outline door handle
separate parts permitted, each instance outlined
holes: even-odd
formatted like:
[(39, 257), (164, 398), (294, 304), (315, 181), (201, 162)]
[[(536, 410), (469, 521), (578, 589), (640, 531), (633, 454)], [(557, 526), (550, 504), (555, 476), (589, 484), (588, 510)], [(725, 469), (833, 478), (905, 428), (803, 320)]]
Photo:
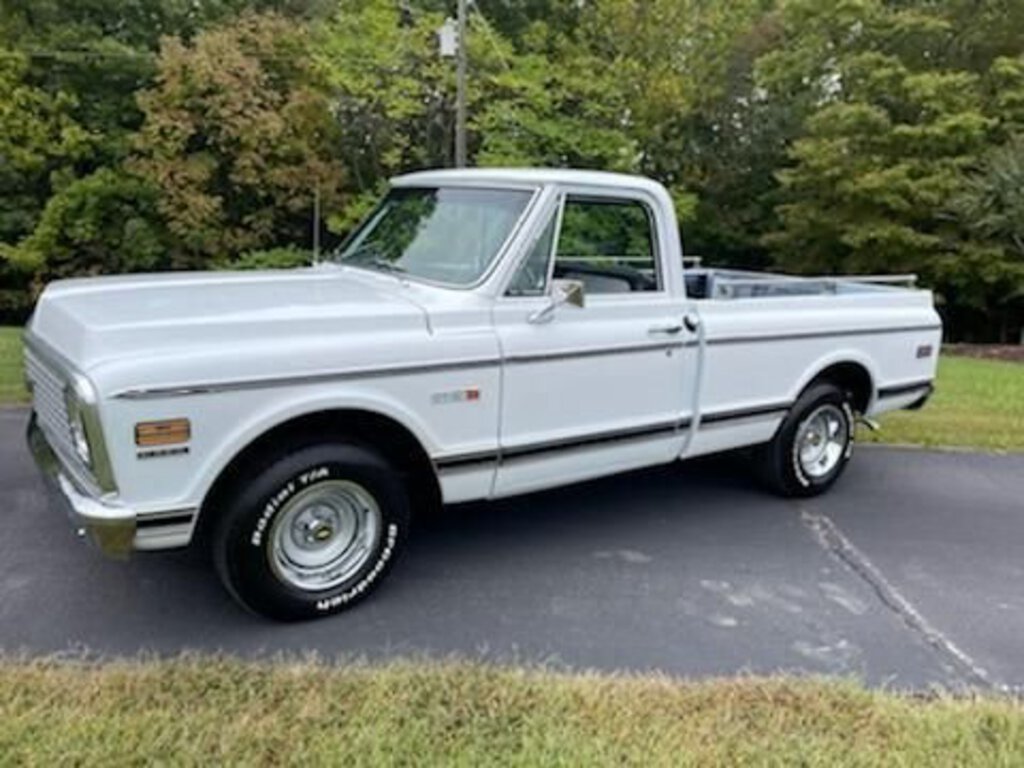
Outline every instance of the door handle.
[(661, 335), (675, 335), (679, 333), (683, 330), (683, 324), (671, 324), (673, 325), (658, 326), (654, 326), (648, 329), (648, 333), (654, 335), (656, 334)]

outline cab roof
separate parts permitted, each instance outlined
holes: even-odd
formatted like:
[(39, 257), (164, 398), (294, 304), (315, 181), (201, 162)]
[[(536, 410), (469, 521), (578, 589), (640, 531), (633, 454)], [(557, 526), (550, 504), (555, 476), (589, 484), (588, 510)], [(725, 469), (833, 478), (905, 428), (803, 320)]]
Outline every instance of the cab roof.
[(657, 196), (665, 193), (663, 186), (657, 182), (641, 176), (589, 170), (533, 168), (473, 168), (469, 169), (441, 169), (416, 172), (392, 178), (392, 184), (397, 187), (458, 185), (473, 186), (493, 185), (502, 186), (529, 186), (538, 187), (548, 185), (594, 186), (621, 189), (625, 188), (644, 190)]

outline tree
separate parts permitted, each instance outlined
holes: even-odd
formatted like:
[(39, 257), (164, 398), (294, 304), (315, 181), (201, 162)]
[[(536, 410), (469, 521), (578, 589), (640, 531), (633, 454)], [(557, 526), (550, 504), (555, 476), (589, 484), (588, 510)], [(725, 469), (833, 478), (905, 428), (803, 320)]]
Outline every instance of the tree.
[[(638, 152), (634, 170), (658, 179), (670, 189), (686, 225), (687, 250), (708, 253), (720, 261), (753, 265), (764, 259), (746, 252), (755, 241), (747, 228), (756, 227), (761, 215), (750, 201), (764, 187), (752, 173), (774, 149), (757, 134), (770, 123), (754, 96), (751, 69), (759, 49), (769, 37), (762, 22), (771, 0), (738, 0), (728, 3), (707, 3), (696, 0), (654, 0), (645, 3), (615, 2), (588, 4), (580, 19), (577, 36), (592, 54), (592, 70), (618, 83), (624, 125)], [(716, 246), (727, 245), (723, 255)]]
[(492, 71), (480, 94), (472, 123), (477, 136), (478, 162), (483, 165), (502, 166), (526, 165), (589, 168), (635, 172), (639, 170), (640, 156), (639, 147), (630, 133), (630, 114), (625, 90), (613, 71), (590, 50), (538, 21), (531, 30), (523, 52), (513, 58), (510, 49), (501, 55), (502, 63)]
[(308, 38), (304, 28), (279, 16), (246, 14), (230, 24), (202, 31), (190, 45), (172, 37), (162, 41), (156, 86), (138, 95), (145, 120), (136, 139), (132, 169), (161, 192), (158, 206), (172, 237), (172, 264), (176, 267), (202, 267), (212, 258), (225, 259), (244, 251), (305, 242), (309, 239), (314, 196), (318, 187), (325, 207), (338, 206), (343, 174), (332, 154), (338, 132), (327, 98), (307, 50)]
[(338, 138), (334, 151), (347, 171), (345, 186), (352, 203), (346, 210), (334, 209), (334, 227), (345, 231), (368, 209), (388, 178), (403, 171), (450, 165), (451, 157), (454, 84), (449, 63), (438, 59), (436, 35), (444, 16), (429, 12), (404, 13), (399, 4), (388, 0), (339, 0), (337, 14), (319, 28), (315, 36), (314, 56), (330, 90), (329, 109), (337, 124)]
[[(962, 4), (911, 3), (895, 5), (869, 0), (836, 0), (826, 3), (798, 0), (783, 7), (785, 38), (778, 50), (762, 57), (758, 72), (769, 98), (789, 101), (804, 117), (803, 135), (792, 143), (789, 153), (790, 166), (778, 172), (784, 198), (778, 208), (781, 226), (765, 238), (784, 267), (807, 272), (919, 272), (948, 305), (982, 315), (999, 313), (1008, 296), (1008, 273), (997, 265), (1003, 260), (963, 217), (950, 214), (950, 201), (968, 194), (977, 160), (1011, 127), (1000, 110), (1009, 106), (1006, 92), (990, 88), (995, 78), (1014, 79), (1013, 66), (1002, 56), (1010, 39), (993, 28), (992, 44), (965, 52), (960, 41), (981, 38), (981, 26), (1006, 23), (1008, 15), (985, 13), (971, 19)], [(955, 310), (949, 316), (963, 320), (965, 313)]]
[(93, 138), (70, 116), (75, 100), (63, 92), (53, 95), (26, 82), (27, 60), (15, 51), (0, 49), (0, 243), (11, 243), (31, 231), (50, 193), (51, 175), (62, 172), (89, 150)]
[[(342, 0), (337, 16), (320, 29), (316, 54), (331, 84), (333, 104), (341, 130), (340, 156), (348, 172), (347, 185), (357, 202), (333, 218), (336, 229), (348, 229), (391, 175), (415, 169), (446, 166), (452, 163), (455, 86), (452, 62), (439, 58), (436, 34), (445, 16), (432, 10), (436, 3), (419, 3), (406, 8), (389, 0)], [(480, 13), (470, 14), (469, 145), (472, 162), (482, 165), (534, 165), (590, 167), (637, 170), (637, 149), (628, 132), (628, 111), (617, 79), (605, 63), (556, 29), (539, 20), (531, 23), (514, 45)], [(521, 19), (511, 26), (522, 28)]]
[(167, 269), (170, 265), (167, 255), (166, 237), (156, 211), (157, 191), (144, 181), (124, 171), (103, 168), (88, 176), (72, 181), (50, 198), (34, 231), (10, 252), (11, 261), (22, 271), (33, 274), (40, 283), (53, 279), (85, 275), (110, 274)]
[(1006, 144), (989, 151), (970, 173), (960, 194), (951, 201), (949, 211), (971, 235), (964, 248), (966, 258), (946, 264), (945, 280), (960, 292), (958, 306), (969, 311), (987, 310), (985, 318), (973, 318), (975, 324), (984, 328), (986, 337), (996, 337), (1005, 342), (1016, 340), (1024, 327), (1024, 137), (1014, 135)]
[(15, 263), (17, 243), (34, 229), (51, 193), (51, 181), (65, 179), (78, 158), (89, 151), (92, 139), (70, 115), (74, 104), (73, 98), (63, 93), (52, 95), (26, 82), (27, 59), (15, 51), (0, 49), (0, 321), (7, 322), (19, 320), (29, 308), (28, 274)]

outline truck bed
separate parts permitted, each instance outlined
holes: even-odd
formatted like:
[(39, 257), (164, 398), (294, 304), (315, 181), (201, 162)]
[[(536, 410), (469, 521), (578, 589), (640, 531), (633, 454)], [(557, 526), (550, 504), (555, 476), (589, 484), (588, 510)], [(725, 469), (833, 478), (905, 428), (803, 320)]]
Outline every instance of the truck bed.
[(697, 299), (732, 299), (880, 293), (906, 290), (915, 287), (916, 275), (887, 275), (795, 276), (776, 273), (696, 267), (689, 267), (684, 271), (687, 296)]

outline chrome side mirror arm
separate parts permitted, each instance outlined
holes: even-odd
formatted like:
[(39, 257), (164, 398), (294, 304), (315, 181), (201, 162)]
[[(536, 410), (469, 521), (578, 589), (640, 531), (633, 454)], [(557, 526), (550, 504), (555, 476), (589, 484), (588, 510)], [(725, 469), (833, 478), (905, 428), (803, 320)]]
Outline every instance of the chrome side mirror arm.
[(530, 324), (543, 324), (551, 321), (554, 317), (556, 310), (563, 305), (570, 305), (582, 309), (585, 305), (585, 293), (582, 281), (574, 280), (553, 280), (548, 304), (529, 315), (527, 319)]

